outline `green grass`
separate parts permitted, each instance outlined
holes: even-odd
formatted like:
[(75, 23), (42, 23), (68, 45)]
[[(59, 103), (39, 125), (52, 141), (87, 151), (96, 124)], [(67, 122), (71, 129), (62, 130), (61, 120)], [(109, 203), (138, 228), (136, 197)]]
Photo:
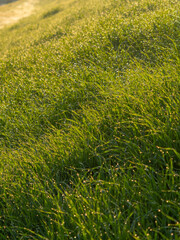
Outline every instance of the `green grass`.
[(38, 13), (22, 20), (13, 26), (4, 28), (0, 32), (0, 194), (0, 239), (12, 239), (57, 240), (61, 239), (100, 240), (120, 240), (139, 239), (156, 240), (160, 239), (175, 240), (180, 239), (180, 186), (179, 182), (180, 156), (180, 32), (180, 1), (140, 0), (129, 1), (121, 0), (103, 0), (54, 1), (45, 0), (37, 4)]

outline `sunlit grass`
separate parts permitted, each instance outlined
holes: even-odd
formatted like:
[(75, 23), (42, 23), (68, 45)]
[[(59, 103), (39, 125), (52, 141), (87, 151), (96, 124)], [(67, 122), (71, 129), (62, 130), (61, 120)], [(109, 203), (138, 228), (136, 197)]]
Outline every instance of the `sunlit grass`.
[(59, 1), (47, 1), (39, 1), (39, 13), (23, 20), (12, 26), (1, 30), (0, 35), (0, 105), (0, 206), (1, 210), (0, 227), (0, 239), (89, 239), (121, 239), (167, 239), (178, 240), (180, 236), (179, 177), (180, 122), (179, 113), (180, 99), (179, 95), (180, 83), (179, 69), (180, 59), (179, 50), (180, 42), (179, 1), (118, 1), (114, 0), (102, 1), (97, 0)]

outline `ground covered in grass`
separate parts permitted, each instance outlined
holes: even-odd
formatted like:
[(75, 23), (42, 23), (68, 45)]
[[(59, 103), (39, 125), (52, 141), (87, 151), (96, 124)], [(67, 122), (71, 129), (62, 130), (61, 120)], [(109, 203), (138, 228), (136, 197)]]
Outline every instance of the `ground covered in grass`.
[(176, 0), (135, 0), (131, 1), (121, 0), (42, 0), (37, 5), (38, 13), (22, 20), (12, 26), (4, 28), (0, 31), (0, 189), (0, 239), (62, 240), (67, 239), (94, 240), (157, 239), (178, 240), (180, 236), (180, 186), (179, 182), (180, 154), (180, 2)]

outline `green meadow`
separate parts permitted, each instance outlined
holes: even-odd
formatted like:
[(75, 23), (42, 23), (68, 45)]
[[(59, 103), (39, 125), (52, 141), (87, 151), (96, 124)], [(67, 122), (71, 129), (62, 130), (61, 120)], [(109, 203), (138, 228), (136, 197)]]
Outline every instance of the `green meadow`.
[(180, 240), (180, 1), (174, 0), (39, 0), (32, 15), (0, 29), (0, 239), (21, 240), (145, 240)]

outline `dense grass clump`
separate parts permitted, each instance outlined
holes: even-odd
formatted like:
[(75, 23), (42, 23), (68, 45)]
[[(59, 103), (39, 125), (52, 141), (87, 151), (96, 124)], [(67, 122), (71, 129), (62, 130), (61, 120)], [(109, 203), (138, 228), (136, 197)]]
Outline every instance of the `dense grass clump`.
[(179, 183), (180, 155), (180, 20), (179, 12), (180, 8), (180, 1), (140, 0), (129, 1), (119, 0), (78, 0), (56, 1), (42, 0), (37, 5), (38, 13), (20, 21), (16, 25), (5, 28), (0, 31), (0, 163), (0, 211), (0, 239), (40, 239), (53, 240), (57, 239), (110, 240), (140, 239), (155, 240), (159, 239), (176, 240), (180, 239), (180, 187)]

